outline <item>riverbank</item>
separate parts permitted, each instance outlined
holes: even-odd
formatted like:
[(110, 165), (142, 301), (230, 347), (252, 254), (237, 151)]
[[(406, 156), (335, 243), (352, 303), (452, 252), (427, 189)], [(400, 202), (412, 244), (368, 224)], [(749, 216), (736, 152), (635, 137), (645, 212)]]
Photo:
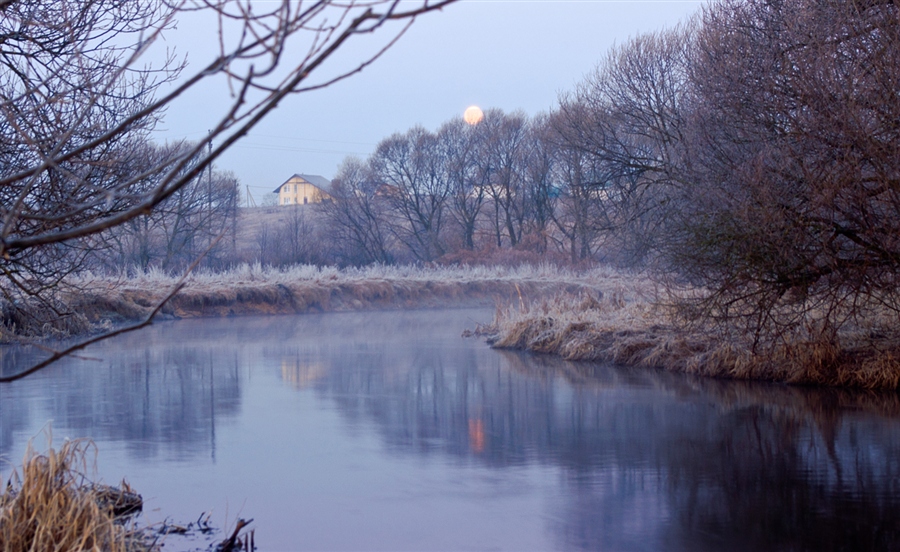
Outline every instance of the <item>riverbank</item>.
[[(481, 306), (525, 302), (560, 293), (600, 293), (625, 286), (632, 275), (610, 269), (575, 272), (551, 266), (430, 268), (381, 266), (340, 270), (328, 267), (300, 266), (287, 269), (270, 269), (258, 265), (245, 265), (223, 273), (196, 272), (188, 277), (182, 290), (163, 305), (158, 318), (164, 319), (274, 314), (297, 314), (362, 310)], [(173, 290), (180, 280), (156, 270), (132, 275), (112, 276), (88, 274), (69, 279), (50, 305), (35, 301), (4, 308), (3, 324), (7, 342), (21, 336), (32, 338), (62, 338), (98, 332), (143, 319)]]
[[(274, 270), (256, 265), (244, 265), (228, 272), (191, 274), (181, 291), (164, 304), (157, 318), (162, 319), (424, 308), (512, 305), (498, 309), (493, 323), (476, 330), (495, 347), (557, 355), (569, 360), (601, 361), (713, 377), (854, 388), (897, 390), (900, 385), (900, 340), (879, 329), (867, 328), (843, 331), (837, 344), (801, 338), (757, 353), (748, 339), (723, 338), (714, 330), (696, 326), (687, 327), (659, 305), (655, 286), (644, 276), (608, 268), (577, 272), (552, 266), (490, 267), (440, 267), (432, 268), (381, 266), (343, 270), (327, 267), (301, 266)], [(64, 338), (101, 332), (142, 320), (178, 285), (179, 279), (157, 271), (111, 277), (88, 274), (69, 279), (53, 305), (35, 302), (3, 309), (3, 340), (10, 342), (23, 338)]]
[(569, 360), (614, 362), (621, 365), (647, 367), (717, 378), (771, 381), (781, 383), (870, 389), (897, 390), (900, 383), (900, 344), (892, 337), (863, 328), (849, 329), (839, 334), (839, 344), (798, 340), (755, 352), (750, 340), (724, 339), (712, 329), (681, 324), (651, 300), (648, 286), (643, 293), (591, 295), (565, 294), (515, 307), (498, 308), (493, 322), (475, 332), (497, 348), (517, 349), (560, 356)]

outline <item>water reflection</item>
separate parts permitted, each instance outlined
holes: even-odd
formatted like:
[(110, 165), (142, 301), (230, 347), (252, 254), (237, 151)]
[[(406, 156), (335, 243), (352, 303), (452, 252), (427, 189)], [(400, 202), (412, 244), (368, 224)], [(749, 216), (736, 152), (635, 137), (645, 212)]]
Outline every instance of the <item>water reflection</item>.
[(367, 357), (345, 350), (328, 369), (315, 388), (335, 400), (350, 419), (365, 417), (376, 420), (386, 442), (396, 451), (424, 454), (434, 452), (470, 456), (497, 467), (533, 462), (551, 463), (565, 468), (566, 513), (554, 517), (562, 546), (584, 549), (857, 549), (896, 548), (900, 531), (900, 427), (895, 421), (900, 405), (895, 394), (873, 394), (694, 379), (678, 375), (574, 364), (504, 352), (480, 358), (477, 350), (460, 350), (438, 357), (419, 351), (405, 357), (406, 365), (394, 370), (395, 378), (374, 367), (402, 363), (387, 348)]
[[(439, 458), (448, 473), (474, 463), (503, 478), (520, 467), (539, 465), (557, 470), (555, 489), (544, 497), (545, 511), (539, 520), (554, 548), (649, 550), (795, 550), (888, 549), (900, 546), (900, 403), (896, 394), (872, 394), (707, 380), (658, 372), (569, 363), (549, 358), (493, 351), (478, 342), (457, 337), (485, 312), (445, 311), (198, 321), (162, 325), (90, 351), (105, 362), (73, 361), (28, 380), (0, 388), (0, 454), (19, 446), (20, 437), (46, 415), (68, 428), (126, 444), (136, 458), (193, 459), (201, 468), (216, 457), (216, 430), (255, 416), (242, 399), (267, 376), (279, 380), (288, 393), (265, 395), (287, 411), (292, 395), (311, 393), (340, 415), (347, 430), (341, 439), (356, 440), (360, 430), (376, 433), (388, 461), (409, 458)], [(286, 475), (273, 466), (272, 473), (272, 485), (281, 485)]]
[(73, 359), (22, 381), (0, 387), (0, 456), (9, 457), (15, 432), (28, 428), (36, 420), (52, 420), (54, 427), (65, 428), (70, 435), (123, 442), (136, 457), (147, 459), (161, 454), (182, 460), (197, 455), (214, 455), (216, 417), (232, 417), (240, 411), (239, 361), (233, 351), (194, 343), (184, 344), (169, 339), (157, 340), (151, 334), (124, 340), (91, 351), (90, 356), (104, 360)]

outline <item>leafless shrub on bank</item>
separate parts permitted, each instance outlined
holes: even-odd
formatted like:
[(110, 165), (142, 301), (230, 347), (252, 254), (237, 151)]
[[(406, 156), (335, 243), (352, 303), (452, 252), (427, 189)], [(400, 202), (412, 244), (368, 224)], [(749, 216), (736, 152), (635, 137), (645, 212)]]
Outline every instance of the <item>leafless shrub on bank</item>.
[(705, 8), (689, 67), (693, 98), (685, 139), (690, 145), (689, 177), (677, 217), (663, 249), (682, 280), (709, 289), (711, 293), (691, 302), (689, 313), (733, 329), (736, 334), (752, 336), (756, 345), (791, 341), (799, 330), (838, 347), (840, 331), (891, 314), (895, 328), (900, 307), (896, 277), (900, 266), (900, 189), (897, 185), (900, 161), (895, 153), (900, 143), (900, 110), (895, 83), (900, 79), (900, 9), (892, 2), (724, 0)]

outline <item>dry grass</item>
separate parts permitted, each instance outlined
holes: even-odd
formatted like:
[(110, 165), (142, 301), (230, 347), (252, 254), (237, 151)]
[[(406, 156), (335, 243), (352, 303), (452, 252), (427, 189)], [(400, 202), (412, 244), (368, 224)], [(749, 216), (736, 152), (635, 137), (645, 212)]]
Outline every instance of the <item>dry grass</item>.
[[(891, 318), (873, 310), (867, 321), (826, 340), (815, 335), (817, 313), (811, 310), (799, 330), (777, 343), (758, 348), (736, 334), (725, 335), (715, 328), (683, 325), (675, 311), (659, 302), (662, 292), (645, 276), (607, 268), (579, 272), (548, 265), (505, 267), (437, 267), (381, 266), (343, 270), (303, 265), (279, 270), (252, 263), (223, 273), (199, 272), (191, 275), (183, 291), (162, 310), (169, 317), (226, 316), (248, 314), (282, 314), (355, 310), (511, 304), (515, 307), (499, 308), (491, 326), (478, 329), (498, 348), (514, 348), (559, 355), (571, 360), (600, 360), (707, 376), (874, 389), (897, 389), (900, 384), (900, 339)], [(89, 322), (66, 327), (65, 332), (104, 329), (119, 323), (143, 318), (177, 281), (177, 277), (153, 270), (112, 276), (84, 274), (68, 282), (72, 291), (60, 301)], [(0, 337), (12, 335), (18, 328), (7, 326)]]
[(7, 338), (20, 337), (63, 338), (76, 334), (84, 333), (91, 330), (91, 324), (83, 314), (72, 310), (56, 298), (45, 300), (34, 298), (26, 298), (15, 303), (4, 301), (0, 304), (0, 335)]
[[(164, 307), (163, 317), (209, 317), (251, 314), (281, 314), (378, 309), (491, 305), (524, 297), (530, 300), (559, 292), (619, 286), (629, 278), (629, 274), (609, 269), (577, 272), (548, 265), (508, 267), (443, 267), (375, 266), (359, 269), (340, 269), (303, 265), (279, 270), (251, 263), (225, 272), (198, 272), (190, 275), (183, 290)], [(177, 282), (179, 278), (155, 269), (145, 272), (126, 272), (116, 276), (85, 274), (69, 279), (56, 299), (62, 310), (73, 313), (79, 322), (58, 330), (38, 326), (28, 328), (13, 321), (0, 326), (0, 338), (10, 342), (18, 337), (62, 337), (106, 329), (121, 323), (143, 319)]]
[[(788, 339), (775, 344), (754, 347), (750, 341), (723, 335), (712, 328), (681, 324), (671, 310), (656, 305), (649, 282), (636, 280), (627, 288), (614, 288), (606, 295), (564, 294), (532, 303), (520, 303), (517, 308), (498, 308), (492, 324), (476, 330), (496, 347), (520, 349), (559, 355), (570, 360), (597, 360), (632, 366), (650, 367), (711, 377), (751, 380), (764, 380), (796, 384), (896, 390), (900, 385), (900, 339), (882, 331), (876, 334), (866, 328), (848, 328), (831, 340), (817, 338), (814, 333), (799, 330)], [(881, 320), (877, 325), (883, 330), (885, 326)]]
[(36, 453), (30, 443), (20, 471), (15, 471), (6, 489), (0, 496), (0, 552), (52, 551), (124, 551), (149, 550), (140, 535), (130, 530), (116, 518), (121, 508), (123, 496), (135, 496), (125, 484), (121, 492), (111, 487), (89, 484), (85, 476), (93, 446), (89, 440), (67, 441), (57, 450), (51, 448), (44, 454)]

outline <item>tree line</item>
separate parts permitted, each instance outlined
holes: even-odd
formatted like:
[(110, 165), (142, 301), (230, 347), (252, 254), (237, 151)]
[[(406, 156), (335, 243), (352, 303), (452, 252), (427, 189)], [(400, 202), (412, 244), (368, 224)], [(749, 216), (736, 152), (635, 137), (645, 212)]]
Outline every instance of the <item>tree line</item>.
[[(368, 159), (347, 159), (340, 167), (327, 202), (317, 211), (299, 211), (277, 235), (257, 236), (258, 259), (273, 264), (299, 261), (350, 265), (399, 262), (468, 262), (547, 259), (579, 263), (603, 261), (652, 268), (681, 293), (679, 306), (688, 319), (723, 322), (718, 331), (738, 331), (761, 342), (802, 331), (829, 339), (849, 324), (869, 327), (873, 336), (889, 331), (900, 309), (895, 280), (900, 257), (900, 88), (900, 9), (890, 0), (717, 0), (676, 28), (640, 35), (611, 49), (594, 69), (550, 113), (533, 116), (490, 109), (476, 126), (452, 119), (433, 132), (419, 127), (384, 138)], [(220, 30), (223, 50), (213, 64), (187, 75), (184, 63), (171, 57), (156, 67), (138, 65), (141, 53), (190, 6), (110, 0), (69, 0), (47, 5), (0, 0), (0, 109), (0, 194), (0, 258), (8, 303), (15, 304), (19, 295), (43, 297), (68, 273), (81, 268), (130, 265), (178, 270), (206, 250), (212, 267), (249, 259), (215, 250), (234, 237), (238, 185), (232, 176), (211, 170), (213, 160), (289, 94), (328, 84), (307, 81), (310, 74), (349, 38), (444, 5), (425, 2), (399, 12), (400, 2), (388, 0), (328, 28), (325, 10), (355, 10), (329, 1), (297, 13), (281, 6), (263, 14), (238, 1), (196, 4), (246, 28), (234, 42)], [(194, 83), (218, 75), (232, 82), (236, 101), (212, 133), (219, 145), (207, 152), (205, 143), (153, 146), (149, 139), (164, 110)], [(332, 40), (282, 72), (272, 70), (283, 61), (287, 37), (311, 29), (315, 39)], [(284, 252), (285, 235), (292, 240), (292, 252)]]
[(333, 184), (334, 200), (322, 206), (330, 234), (336, 238), (336, 253), (342, 262), (360, 264), (400, 260), (422, 262), (489, 262), (509, 250), (533, 255), (520, 255), (526, 259), (548, 258), (574, 264), (601, 261), (632, 265), (644, 264), (649, 254), (646, 210), (648, 198), (635, 174), (613, 175), (600, 158), (581, 149), (583, 145), (572, 142), (575, 121), (561, 111), (529, 118), (521, 112), (509, 113), (490, 108), (479, 123), (471, 126), (460, 119), (449, 120), (434, 133), (419, 127), (383, 139), (368, 159), (349, 158), (341, 165)]
[(385, 138), (368, 159), (346, 159), (334, 182), (334, 200), (323, 208), (342, 263), (465, 260), (472, 251), (524, 250), (579, 262), (593, 259), (652, 268), (682, 292), (678, 303), (687, 318), (721, 323), (719, 331), (751, 335), (757, 344), (803, 335), (834, 341), (839, 330), (853, 324), (879, 335), (895, 324), (900, 308), (897, 281), (900, 251), (900, 7), (889, 0), (720, 0), (704, 7), (694, 18), (674, 28), (640, 35), (611, 49), (593, 71), (571, 91), (561, 95), (557, 109), (535, 117), (489, 109), (474, 127), (453, 119), (434, 132), (418, 127)]

